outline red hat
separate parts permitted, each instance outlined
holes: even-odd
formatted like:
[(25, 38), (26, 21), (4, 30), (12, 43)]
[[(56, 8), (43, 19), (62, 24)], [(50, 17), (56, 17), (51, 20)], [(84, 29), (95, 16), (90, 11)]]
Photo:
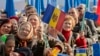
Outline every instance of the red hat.
[(15, 19), (17, 22), (19, 19), (19, 18), (15, 16), (11, 16), (13, 17), (10, 17), (10, 19)]

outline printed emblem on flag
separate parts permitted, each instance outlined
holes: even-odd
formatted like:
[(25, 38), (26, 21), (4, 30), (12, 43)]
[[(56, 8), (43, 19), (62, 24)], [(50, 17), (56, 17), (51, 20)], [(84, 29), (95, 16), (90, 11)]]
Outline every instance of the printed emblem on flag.
[(58, 17), (57, 14), (54, 14), (52, 17), (53, 22), (56, 22)]
[[(42, 21), (46, 23), (50, 26), (59, 31), (61, 31), (62, 27), (65, 17), (66, 13), (55, 7), (49, 4), (48, 5), (45, 12), (43, 17), (42, 20)], [(48, 13), (48, 11), (49, 11), (49, 12)]]

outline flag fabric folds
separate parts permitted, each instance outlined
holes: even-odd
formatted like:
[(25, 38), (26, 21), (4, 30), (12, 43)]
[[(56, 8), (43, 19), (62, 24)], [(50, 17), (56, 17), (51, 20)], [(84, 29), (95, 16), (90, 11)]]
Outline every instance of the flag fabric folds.
[(31, 5), (34, 6), (34, 0), (31, 0)]
[[(62, 25), (64, 21), (65, 15), (65, 13), (59, 9), (54, 7), (55, 6), (53, 6), (49, 4), (48, 4), (47, 8), (42, 19), (42, 21), (48, 24), (50, 24), (48, 25), (58, 30), (59, 31), (61, 31)], [(49, 12), (48, 13), (48, 11), (49, 11)]]
[(35, 7), (37, 10), (38, 15), (40, 16), (41, 12), (41, 0), (35, 0)]
[(77, 49), (76, 50), (76, 56), (87, 56), (86, 51), (86, 49), (84, 48), (79, 48)]
[(97, 11), (97, 13), (99, 16), (96, 22), (99, 26), (100, 24), (100, 0), (98, 0)]
[(44, 0), (41, 0), (41, 10), (43, 13), (45, 9), (44, 6)]
[(97, 21), (98, 17), (98, 15), (94, 13), (89, 12), (85, 12), (85, 18), (90, 19), (94, 20), (92, 21)]
[(64, 7), (65, 5), (64, 9), (66, 10), (63, 11), (67, 12), (68, 12), (68, 11), (70, 8), (70, 0), (65, 0), (65, 4)]
[(100, 44), (98, 43), (96, 43), (92, 45), (93, 47), (93, 56), (100, 56)]
[(15, 13), (14, 2), (13, 0), (6, 0), (6, 7), (5, 11), (7, 12), (7, 17), (15, 16)]
[(93, 0), (93, 5), (96, 5), (97, 0)]

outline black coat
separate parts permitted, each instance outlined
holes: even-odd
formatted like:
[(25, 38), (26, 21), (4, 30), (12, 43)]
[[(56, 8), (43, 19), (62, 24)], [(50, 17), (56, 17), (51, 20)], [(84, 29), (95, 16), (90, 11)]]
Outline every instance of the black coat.
[(5, 49), (3, 44), (1, 45), (0, 46), (0, 56), (7, 56), (5, 52)]
[[(27, 48), (31, 49), (29, 50), (32, 51), (33, 55), (36, 56), (43, 56), (44, 48), (45, 44), (44, 41), (38, 40), (40, 41), (37, 41), (34, 45), (34, 40), (33, 39), (28, 41), (27, 42)], [(19, 48), (21, 48), (20, 42), (20, 38), (19, 40), (17, 36), (16, 37), (16, 42), (15, 40), (16, 46), (15, 47), (15, 51)]]

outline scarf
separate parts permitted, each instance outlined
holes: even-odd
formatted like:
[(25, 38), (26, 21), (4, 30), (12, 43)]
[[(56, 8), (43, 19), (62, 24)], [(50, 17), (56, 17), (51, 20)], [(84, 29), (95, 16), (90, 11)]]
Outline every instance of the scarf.
[[(27, 42), (31, 40), (32, 40), (33, 34), (33, 28), (31, 24), (32, 23), (26, 22), (25, 22), (21, 24), (18, 29), (18, 34), (17, 32), (18, 36), (18, 37), (21, 41), (20, 40), (20, 45), (23, 47), (27, 47)], [(23, 37), (21, 36), (20, 36), (19, 32), (21, 29), (22, 25), (26, 25), (24, 24), (29, 24), (31, 29), (30, 33), (28, 34), (29, 35), (24, 38), (26, 39), (20, 37)]]
[(71, 33), (71, 31), (65, 31), (63, 28), (62, 33), (63, 34), (65, 38), (67, 43), (68, 43)]

